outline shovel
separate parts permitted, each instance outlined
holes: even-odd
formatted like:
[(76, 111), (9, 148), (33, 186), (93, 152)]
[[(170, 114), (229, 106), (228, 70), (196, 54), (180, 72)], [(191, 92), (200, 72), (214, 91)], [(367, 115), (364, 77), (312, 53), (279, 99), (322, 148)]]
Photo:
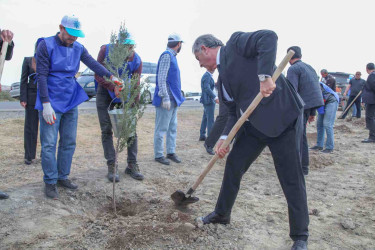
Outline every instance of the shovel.
[[(172, 200), (174, 201), (176, 205), (181, 206), (190, 204), (199, 201), (199, 198), (191, 196), (210, 170), (211, 170), (214, 165), (219, 158), (219, 157), (216, 153), (210, 161), (207, 166), (202, 172), (192, 187), (188, 190), (186, 194), (182, 191), (178, 190), (171, 195)], [(230, 132), (226, 139), (222, 144), (220, 148), (225, 148), (229, 145), (236, 134), (240, 128), (243, 124), (248, 118), (258, 105), (263, 98), (263, 95), (259, 92), (245, 112), (242, 115), (233, 127)], [(289, 51), (277, 68), (272, 77), (272, 80), (275, 82), (282, 72), (288, 63), (295, 53), (293, 50), (289, 50)]]
[(343, 119), (344, 114), (346, 114), (353, 105), (354, 103), (361, 94), (362, 94), (362, 89), (353, 100), (342, 113), (338, 119)]

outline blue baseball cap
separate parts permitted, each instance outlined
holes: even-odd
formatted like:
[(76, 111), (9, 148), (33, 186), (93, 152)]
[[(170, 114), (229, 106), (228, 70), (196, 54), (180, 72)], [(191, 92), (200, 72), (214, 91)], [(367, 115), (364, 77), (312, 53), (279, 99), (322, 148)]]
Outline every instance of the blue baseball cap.
[(127, 33), (127, 37), (124, 42), (124, 44), (133, 45), (135, 45), (136, 44), (134, 38), (133, 40), (133, 36), (129, 33)]
[(62, 19), (61, 21), (61, 25), (64, 26), (68, 34), (75, 37), (79, 37), (84, 38), (85, 36), (81, 29), (81, 24), (77, 17), (73, 16), (69, 16), (65, 15)]

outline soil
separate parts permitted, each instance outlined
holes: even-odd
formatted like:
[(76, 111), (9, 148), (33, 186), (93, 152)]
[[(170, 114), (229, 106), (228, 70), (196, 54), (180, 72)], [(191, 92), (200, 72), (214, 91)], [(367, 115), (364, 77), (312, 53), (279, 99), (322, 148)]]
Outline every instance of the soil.
[[(193, 110), (181, 109), (178, 114), (177, 153), (182, 160), (180, 164), (162, 165), (154, 161), (153, 153), (154, 111), (146, 112), (138, 125), (139, 148), (138, 161), (141, 170), (145, 177), (144, 181), (136, 181), (124, 173), (126, 165), (126, 152), (121, 152), (119, 164), (121, 181), (116, 184), (117, 216), (112, 211), (112, 184), (105, 178), (107, 171), (102, 148), (97, 114), (80, 114), (77, 143), (70, 178), (80, 186), (76, 192), (59, 188), (60, 200), (50, 200), (45, 197), (41, 166), (38, 159), (31, 165), (23, 165), (23, 118), (0, 120), (0, 189), (9, 193), (10, 199), (0, 201), (0, 249), (204, 249), (290, 249), (292, 242), (288, 236), (289, 228), (286, 202), (275, 172), (271, 155), (268, 149), (263, 152), (243, 178), (240, 191), (232, 212), (231, 225), (200, 225), (194, 220), (213, 211), (221, 185), (225, 161), (220, 159), (198, 188), (195, 195), (200, 198), (200, 202), (184, 207), (176, 207), (170, 198), (171, 194), (177, 190), (187, 191), (211, 158), (205, 151), (203, 143), (198, 141), (202, 109)], [(310, 217), (310, 228), (309, 249), (375, 249), (375, 145), (360, 143), (368, 135), (363, 119), (337, 120), (335, 127), (335, 150), (331, 155), (311, 150), (311, 161), (310, 172), (306, 179)], [(316, 145), (316, 125), (311, 123), (308, 127), (309, 146)], [(40, 152), (38, 144), (38, 157)]]

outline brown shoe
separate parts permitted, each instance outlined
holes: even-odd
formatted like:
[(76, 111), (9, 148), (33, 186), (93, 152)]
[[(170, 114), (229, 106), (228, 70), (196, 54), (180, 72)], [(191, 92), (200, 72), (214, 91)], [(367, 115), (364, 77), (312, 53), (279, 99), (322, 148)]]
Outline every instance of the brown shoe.
[(133, 179), (139, 180), (143, 180), (144, 178), (144, 177), (140, 172), (139, 167), (137, 163), (128, 163), (128, 167), (125, 169), (125, 173), (130, 175)]

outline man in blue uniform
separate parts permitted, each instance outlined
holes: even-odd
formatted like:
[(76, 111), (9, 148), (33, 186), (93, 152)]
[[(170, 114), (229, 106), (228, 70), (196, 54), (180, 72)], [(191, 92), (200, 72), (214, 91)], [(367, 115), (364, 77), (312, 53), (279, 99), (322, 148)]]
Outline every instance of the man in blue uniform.
[[(118, 102), (122, 102), (120, 98), (115, 98), (119, 91), (119, 87), (112, 82), (108, 81), (96, 74), (95, 79), (98, 84), (97, 89), (96, 102), (99, 120), (102, 136), (101, 136), (104, 155), (107, 161), (108, 171), (107, 177), (111, 182), (115, 174), (115, 180), (117, 183), (120, 179), (118, 174), (115, 170), (115, 150), (113, 142), (113, 137), (112, 126), (108, 112), (108, 108), (110, 104), (113, 105)], [(137, 180), (143, 180), (144, 176), (140, 172), (137, 162), (138, 140), (137, 134), (135, 133), (134, 138), (130, 138), (129, 141), (132, 140), (132, 144), (127, 147), (127, 159), (128, 165), (124, 172), (133, 178)], [(134, 50), (135, 42), (129, 33), (127, 38), (124, 42), (133, 51), (129, 58), (124, 59), (127, 63), (126, 71), (129, 79), (135, 74), (140, 76), (142, 72), (142, 61), (139, 55)], [(101, 46), (97, 60), (104, 65), (108, 57), (110, 49), (110, 44)], [(140, 101), (138, 97), (136, 101)], [(122, 75), (122, 70), (119, 74)], [(127, 78), (122, 80), (127, 81)], [(138, 79), (138, 85), (140, 83)]]
[(200, 101), (203, 105), (204, 109), (204, 111), (201, 124), (199, 141), (205, 141), (206, 139), (206, 127), (207, 129), (207, 135), (208, 137), (210, 133), (214, 123), (214, 119), (215, 105), (217, 103), (219, 103), (219, 99), (213, 91), (215, 86), (215, 82), (213, 78), (213, 75), (214, 71), (208, 71), (208, 69), (202, 77), (201, 82), (201, 89), (202, 93)]
[[(154, 137), (154, 152), (156, 161), (162, 164), (168, 165), (170, 164), (169, 159), (177, 163), (182, 162), (177, 156), (175, 152), (176, 145), (177, 123), (177, 108), (183, 103), (184, 99), (181, 93), (181, 84), (179, 68), (176, 57), (180, 51), (183, 42), (178, 34), (171, 34), (168, 38), (167, 50), (163, 52), (158, 62), (157, 71), (156, 87), (154, 95), (153, 104), (156, 108), (155, 128)], [(163, 154), (163, 138), (166, 133), (167, 160)]]
[[(77, 42), (77, 37), (84, 37), (79, 20), (74, 16), (64, 16), (59, 26), (60, 32), (53, 36), (44, 39), (38, 46), (36, 55), (37, 65), (36, 69), (38, 86), (37, 100), (35, 108), (39, 110), (40, 130), (40, 136), (42, 156), (42, 166), (44, 174), (45, 190), (47, 198), (58, 199), (58, 193), (56, 184), (65, 188), (72, 189), (78, 189), (77, 185), (71, 182), (68, 178), (70, 171), (72, 160), (76, 145), (76, 141), (78, 114), (77, 106), (88, 99), (88, 97), (82, 88), (76, 81), (75, 76), (79, 69), (80, 61), (84, 63), (98, 75), (108, 77), (114, 81), (119, 81), (114, 76), (99, 63), (93, 59), (84, 46)], [(58, 134), (60, 136), (58, 148), (57, 159), (56, 158), (56, 150)]]

